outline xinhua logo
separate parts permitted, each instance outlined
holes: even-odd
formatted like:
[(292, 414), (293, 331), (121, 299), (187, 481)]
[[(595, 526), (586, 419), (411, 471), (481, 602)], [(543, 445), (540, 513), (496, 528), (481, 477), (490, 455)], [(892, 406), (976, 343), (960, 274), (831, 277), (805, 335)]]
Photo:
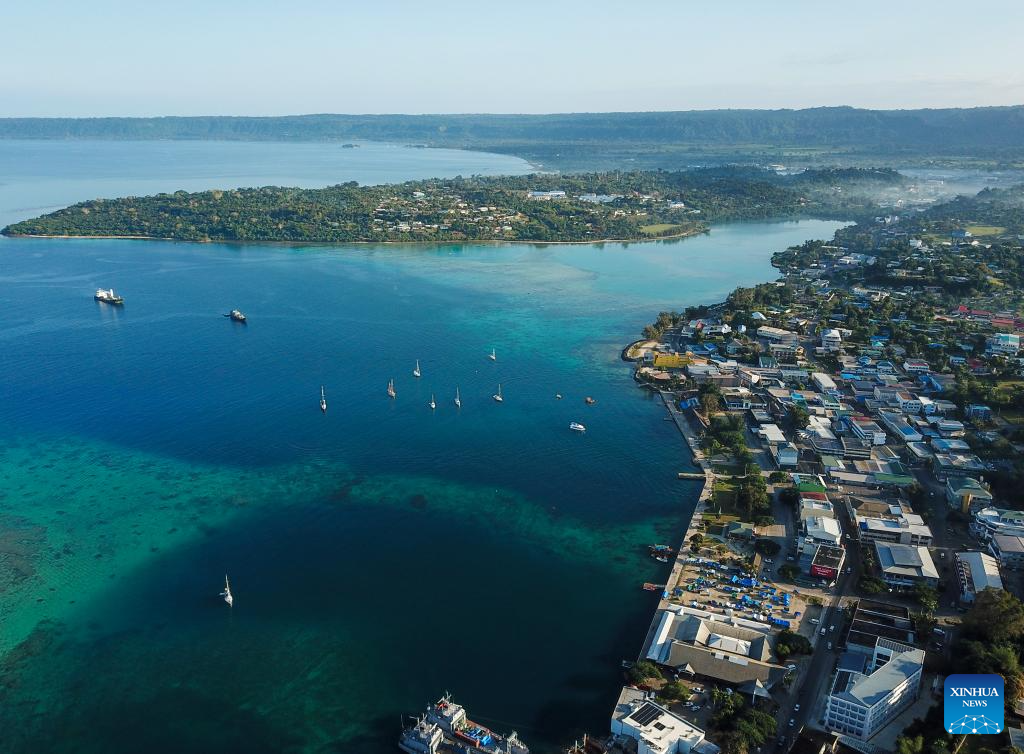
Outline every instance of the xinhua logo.
[(987, 734), (1000, 733), (1004, 727), (1004, 681), (1001, 676), (994, 674), (958, 674), (947, 676), (944, 685), (944, 726), (947, 732), (953, 734)]

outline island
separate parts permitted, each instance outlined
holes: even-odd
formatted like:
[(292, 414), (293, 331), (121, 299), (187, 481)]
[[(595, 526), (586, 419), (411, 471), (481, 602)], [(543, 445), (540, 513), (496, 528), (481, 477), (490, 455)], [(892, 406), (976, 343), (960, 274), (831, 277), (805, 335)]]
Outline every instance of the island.
[(353, 182), (317, 189), (264, 187), (91, 200), (3, 228), (8, 236), (161, 239), (188, 241), (357, 243), (412, 242), (565, 242), (629, 241), (680, 237), (702, 232), (715, 221), (801, 218), (856, 219), (876, 212), (880, 195), (901, 193), (908, 179), (892, 169), (816, 169), (790, 174), (774, 169), (751, 167), (725, 167), (674, 171), (641, 171), (431, 179), (392, 185), (361, 186)]

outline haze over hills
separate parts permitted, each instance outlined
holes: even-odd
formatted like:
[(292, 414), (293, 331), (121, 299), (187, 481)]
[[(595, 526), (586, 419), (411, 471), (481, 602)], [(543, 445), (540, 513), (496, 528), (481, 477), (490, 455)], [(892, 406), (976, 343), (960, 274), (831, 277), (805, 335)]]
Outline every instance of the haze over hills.
[(1024, 158), (1024, 105), (965, 109), (870, 110), (847, 107), (827, 107), (799, 110), (730, 110), (523, 115), (509, 114), (359, 115), (327, 114), (271, 117), (205, 116), (127, 118), (0, 118), (0, 139), (171, 139), (309, 141), (347, 141), (374, 140), (516, 153), (550, 166), (580, 168), (620, 164), (673, 166), (711, 156), (736, 159), (785, 157), (791, 161), (853, 160), (882, 157), (909, 160), (921, 158), (978, 161), (1012, 167)]

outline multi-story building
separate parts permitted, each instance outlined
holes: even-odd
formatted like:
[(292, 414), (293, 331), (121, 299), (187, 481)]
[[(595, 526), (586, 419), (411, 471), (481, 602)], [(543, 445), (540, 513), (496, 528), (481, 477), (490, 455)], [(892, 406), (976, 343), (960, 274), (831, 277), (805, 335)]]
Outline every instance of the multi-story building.
[(795, 345), (799, 339), (799, 334), (772, 326), (762, 325), (756, 331), (757, 338), (761, 338), (771, 343), (786, 343)]
[(717, 754), (719, 747), (704, 738), (704, 731), (647, 697), (644, 691), (624, 686), (611, 719), (611, 731), (614, 735), (634, 739), (638, 754)]
[(935, 588), (938, 584), (939, 575), (927, 547), (875, 541), (874, 546), (879, 577), (890, 586), (896, 588), (910, 588), (922, 583)]
[(798, 555), (804, 568), (809, 568), (810, 564), (817, 552), (819, 546), (826, 545), (836, 547), (841, 546), (842, 536), (840, 524), (834, 518), (824, 517), (810, 517), (803, 520), (799, 541)]
[(827, 700), (825, 720), (828, 728), (836, 733), (865, 741), (872, 737), (918, 697), (924, 661), (924, 651), (905, 644), (879, 638), (866, 673), (841, 669), (837, 673)]
[(1015, 570), (1024, 567), (1024, 537), (1017, 535), (996, 534), (991, 537), (988, 544), (988, 549), (1003, 567)]
[(901, 544), (917, 547), (930, 547), (933, 538), (931, 530), (921, 516), (898, 502), (888, 504), (862, 505), (854, 510), (854, 516), (860, 539), (864, 541), (874, 541)]
[(1001, 355), (1011, 355), (1015, 356), (1020, 350), (1020, 336), (1015, 334), (1001, 333), (996, 333), (987, 340), (987, 347), (990, 352)]
[(847, 420), (853, 434), (862, 440), (865, 444), (872, 445), (884, 445), (886, 442), (886, 435), (883, 429), (873, 420), (867, 417), (859, 416), (850, 416)]
[(1024, 537), (1024, 511), (986, 507), (976, 512), (971, 527), (971, 532), (985, 541), (996, 535)]
[(841, 350), (842, 346), (842, 336), (839, 330), (834, 328), (825, 328), (821, 334), (821, 345), (824, 350), (828, 352), (835, 352)]
[(973, 510), (990, 506), (993, 500), (992, 494), (977, 480), (971, 477), (953, 477), (946, 480), (945, 489), (946, 498), (951, 508), (968, 514)]
[(1003, 590), (997, 559), (986, 553), (974, 551), (956, 553), (955, 559), (961, 594), (960, 598), (961, 602), (969, 604), (973, 603), (979, 593), (986, 589)]

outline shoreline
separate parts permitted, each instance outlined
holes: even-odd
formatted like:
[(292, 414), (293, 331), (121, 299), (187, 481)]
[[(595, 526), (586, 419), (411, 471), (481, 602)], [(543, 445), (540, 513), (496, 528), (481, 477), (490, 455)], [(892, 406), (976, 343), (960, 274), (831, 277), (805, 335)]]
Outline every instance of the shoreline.
[(0, 234), (8, 238), (82, 240), (132, 240), (163, 241), (194, 244), (203, 244), (309, 246), (378, 245), (409, 246), (478, 245), (595, 245), (607, 243), (643, 243), (660, 241), (679, 240), (711, 232), (710, 225), (670, 235), (662, 236), (627, 238), (610, 238), (572, 241), (568, 240), (490, 239), (412, 240), (408, 241), (364, 240), (331, 241), (321, 240), (287, 240), (185, 239), (140, 235), (96, 235), (5, 233)]

